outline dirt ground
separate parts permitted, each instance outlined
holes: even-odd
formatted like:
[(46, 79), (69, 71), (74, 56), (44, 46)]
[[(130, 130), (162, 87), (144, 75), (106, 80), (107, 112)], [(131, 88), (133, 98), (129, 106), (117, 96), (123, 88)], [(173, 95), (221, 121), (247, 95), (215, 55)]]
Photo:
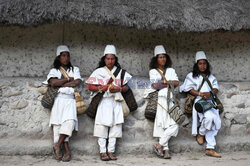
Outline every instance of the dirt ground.
[(163, 165), (189, 166), (200, 166), (204, 165), (215, 166), (244, 166), (249, 165), (250, 161), (250, 151), (246, 152), (240, 152), (226, 153), (222, 153), (222, 158), (212, 158), (200, 153), (193, 153), (173, 154), (171, 160), (161, 159), (153, 156), (131, 155), (119, 155), (117, 161), (100, 161), (99, 156), (90, 156), (82, 155), (84, 156), (76, 155), (72, 156), (72, 160), (69, 162), (63, 162), (54, 160), (52, 156), (33, 156), (29, 155), (21, 156), (8, 156), (0, 155), (0, 165), (3, 166), (17, 165), (24, 166), (36, 166), (49, 165), (53, 166), (66, 165), (76, 166), (80, 165), (95, 166), (103, 165), (101, 166), (110, 165), (119, 166), (134, 165), (139, 166), (152, 165), (156, 166)]

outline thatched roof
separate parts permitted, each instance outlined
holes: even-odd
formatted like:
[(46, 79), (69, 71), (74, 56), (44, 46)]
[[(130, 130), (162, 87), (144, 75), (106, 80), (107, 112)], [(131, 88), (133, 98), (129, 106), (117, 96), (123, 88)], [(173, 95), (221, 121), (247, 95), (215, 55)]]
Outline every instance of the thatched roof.
[(14, 25), (30, 26), (57, 22), (65, 20), (74, 22), (93, 23), (124, 26), (127, 27), (132, 27), (140, 29), (161, 29), (190, 32), (188, 31), (198, 32), (211, 31), (220, 29), (236, 31), (242, 29), (250, 29), (250, 0), (84, 0), (4, 0), (0, 0), (0, 23), (5, 25), (16, 24)]

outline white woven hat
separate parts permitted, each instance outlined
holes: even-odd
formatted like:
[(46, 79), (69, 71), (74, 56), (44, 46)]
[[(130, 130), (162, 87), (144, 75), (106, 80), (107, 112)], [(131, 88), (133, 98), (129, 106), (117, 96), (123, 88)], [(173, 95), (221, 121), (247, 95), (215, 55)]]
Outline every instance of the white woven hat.
[(203, 59), (207, 60), (206, 56), (204, 51), (198, 51), (196, 54), (196, 59), (195, 57), (196, 64), (198, 61), (199, 60)]
[(106, 45), (104, 52), (104, 55), (108, 54), (112, 54), (117, 55), (116, 53), (116, 49), (114, 45)]
[(56, 56), (61, 56), (59, 55), (63, 52), (70, 52), (69, 49), (66, 45), (61, 45), (57, 47)]
[(164, 45), (159, 45), (155, 46), (154, 52), (154, 56), (157, 56), (159, 54), (166, 54), (166, 52), (163, 46)]

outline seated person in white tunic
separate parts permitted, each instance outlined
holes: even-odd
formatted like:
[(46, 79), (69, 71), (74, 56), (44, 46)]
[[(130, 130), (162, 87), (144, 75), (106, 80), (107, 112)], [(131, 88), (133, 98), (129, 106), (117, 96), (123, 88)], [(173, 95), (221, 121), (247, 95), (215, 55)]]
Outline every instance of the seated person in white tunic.
[[(179, 83), (177, 75), (174, 69), (172, 67), (171, 69), (172, 62), (169, 56), (162, 45), (160, 45), (155, 47), (154, 53), (154, 57), (151, 59), (150, 66), (149, 76), (152, 83), (152, 87), (153, 89), (146, 90), (144, 96), (145, 98), (152, 90), (154, 91), (159, 90), (158, 95), (158, 101), (156, 115), (154, 123), (154, 127), (153, 136), (159, 138), (159, 142), (155, 145), (153, 147), (154, 151), (158, 157), (162, 157), (166, 159), (170, 159), (169, 148), (168, 144), (169, 140), (172, 136), (175, 137), (177, 136), (179, 127), (177, 123), (170, 117), (166, 110), (165, 110), (160, 106), (162, 106), (167, 109), (168, 108), (167, 101), (168, 87), (170, 84), (169, 80), (173, 81), (175, 87), (179, 85)], [(164, 75), (167, 80), (168, 81), (164, 81), (161, 75), (157, 70), (157, 69), (165, 75)], [(170, 107), (171, 109), (171, 104)]]
[[(47, 77), (47, 79), (44, 83), (52, 86), (59, 87), (58, 93), (54, 100), (54, 103), (51, 112), (50, 121), (49, 125), (53, 127), (54, 138), (54, 142), (53, 151), (56, 159), (64, 161), (70, 161), (71, 157), (68, 142), (71, 136), (74, 129), (77, 131), (78, 129), (78, 123), (76, 107), (76, 103), (74, 97), (74, 87), (77, 87), (78, 92), (82, 90), (80, 84), (82, 80), (80, 75), (79, 68), (71, 65), (70, 58), (70, 53), (68, 47), (64, 45), (62, 45), (57, 48), (56, 57), (54, 61), (54, 67), (50, 71)], [(70, 78), (68, 79), (63, 77), (59, 69), (61, 65), (67, 72)], [(63, 145), (65, 152), (62, 157), (61, 150), (61, 145)]]
[[(122, 125), (124, 122), (124, 117), (121, 103), (115, 100), (116, 93), (125, 92), (128, 90), (127, 83), (132, 77), (129, 73), (126, 72), (124, 78), (123, 86), (121, 88), (120, 81), (114, 80), (111, 84), (107, 84), (111, 77), (105, 68), (105, 66), (114, 74), (117, 68), (121, 68), (118, 62), (118, 58), (117, 56), (115, 47), (112, 45), (107, 45), (104, 52), (104, 56), (102, 57), (98, 67), (91, 75), (86, 81), (88, 89), (93, 92), (93, 97), (99, 92), (105, 92), (102, 99), (99, 104), (97, 109), (96, 118), (95, 116), (94, 135), (96, 137), (98, 137), (98, 142), (100, 149), (100, 158), (105, 161), (110, 160), (116, 160), (115, 151), (116, 138), (122, 138)], [(119, 80), (121, 79), (121, 69), (116, 78)], [(108, 144), (106, 148), (107, 139), (108, 140)]]
[[(194, 103), (201, 99), (208, 100), (210, 99), (210, 91), (216, 94), (219, 88), (217, 80), (210, 72), (210, 65), (208, 61), (204, 52), (199, 50), (196, 55), (195, 63), (193, 67), (193, 71), (187, 75), (183, 85), (180, 86), (180, 92), (188, 92), (196, 96), (197, 96)], [(216, 142), (215, 137), (221, 127), (221, 120), (219, 114), (219, 109), (212, 108), (204, 113), (198, 113), (193, 105), (192, 118), (193, 122), (192, 123), (192, 135), (196, 136), (197, 141), (200, 145), (204, 143), (204, 137), (207, 143), (206, 148), (205, 154), (209, 156), (216, 157), (220, 157), (222, 156), (215, 151)], [(212, 85), (213, 89), (211, 89), (206, 81), (204, 83), (199, 92), (198, 90), (202, 82), (203, 78), (201, 74), (205, 74), (208, 78)], [(198, 131), (197, 130), (198, 125), (199, 127)], [(202, 124), (199, 125), (199, 122)]]

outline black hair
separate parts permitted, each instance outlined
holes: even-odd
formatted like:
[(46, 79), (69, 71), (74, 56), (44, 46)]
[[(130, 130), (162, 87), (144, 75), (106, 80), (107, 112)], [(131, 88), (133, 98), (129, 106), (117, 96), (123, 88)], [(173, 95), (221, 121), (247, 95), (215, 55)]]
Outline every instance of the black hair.
[[(155, 56), (152, 58), (150, 63), (149, 66), (150, 69), (154, 69), (158, 68), (158, 64), (157, 60), (158, 56), (159, 55)], [(172, 65), (172, 61), (169, 55), (168, 54), (164, 54), (166, 57), (166, 63), (164, 67), (167, 68), (171, 67)]]
[[(55, 58), (54, 61), (53, 66), (54, 68), (59, 69), (61, 65), (60, 60), (60, 58), (61, 54)], [(70, 61), (69, 61), (68, 65), (66, 66), (69, 70), (70, 69), (72, 68), (72, 72), (74, 70), (72, 65)], [(69, 53), (69, 55), (70, 55), (70, 54)]]
[[(97, 68), (100, 68), (106, 66), (105, 61), (105, 59), (106, 55), (102, 57)], [(113, 64), (119, 68), (121, 68), (121, 67), (118, 61), (118, 57), (116, 55), (115, 58), (115, 64)]]
[[(197, 77), (201, 74), (203, 73), (199, 70), (198, 66), (198, 62), (199, 62), (198, 60), (197, 63), (194, 64), (192, 74), (193, 72), (193, 77)], [(209, 76), (211, 73), (210, 69), (211, 67), (208, 61), (205, 59), (205, 60), (207, 64), (207, 68), (205, 72), (202, 72), (207, 76)]]

